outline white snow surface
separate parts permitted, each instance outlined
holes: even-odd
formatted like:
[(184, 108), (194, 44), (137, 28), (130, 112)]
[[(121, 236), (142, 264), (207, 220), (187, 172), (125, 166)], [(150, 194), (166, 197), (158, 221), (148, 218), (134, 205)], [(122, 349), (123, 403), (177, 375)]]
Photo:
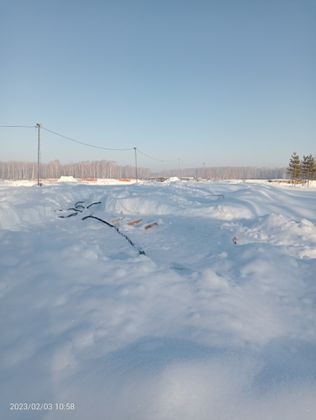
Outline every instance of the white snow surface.
[[(297, 188), (252, 182), (234, 183), (183, 182), (175, 181), (167, 183), (147, 183), (136, 185), (97, 185), (63, 184), (38, 187), (0, 186), (0, 309), (0, 419), (10, 419), (179, 420), (315, 420), (316, 411), (316, 188)], [(10, 403), (33, 403), (74, 403), (75, 410), (22, 409), (10, 411)], [(114, 229), (95, 219), (81, 219), (88, 215), (93, 215), (113, 224), (147, 254), (142, 255)], [(71, 210), (77, 204), (78, 211)]]

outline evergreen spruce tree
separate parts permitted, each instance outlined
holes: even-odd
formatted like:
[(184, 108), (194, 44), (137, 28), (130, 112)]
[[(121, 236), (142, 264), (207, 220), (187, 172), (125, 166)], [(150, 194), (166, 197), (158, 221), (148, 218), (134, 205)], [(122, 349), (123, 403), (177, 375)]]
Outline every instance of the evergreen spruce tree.
[(316, 160), (315, 156), (312, 156), (311, 172), (311, 179), (316, 179)]
[(310, 154), (303, 157), (301, 165), (302, 178), (306, 180), (311, 180), (315, 178), (316, 172), (316, 161), (312, 154)]
[(290, 176), (293, 181), (296, 180), (300, 179), (301, 173), (301, 163), (299, 155), (295, 152), (291, 155), (291, 156), (287, 170)]

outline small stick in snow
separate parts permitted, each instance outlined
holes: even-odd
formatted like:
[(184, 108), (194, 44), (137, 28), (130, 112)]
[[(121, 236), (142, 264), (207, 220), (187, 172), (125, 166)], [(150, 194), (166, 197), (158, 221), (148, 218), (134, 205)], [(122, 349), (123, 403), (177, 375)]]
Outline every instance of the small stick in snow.
[(158, 226), (158, 222), (154, 222), (152, 223), (151, 223), (145, 226), (145, 228), (146, 230), (151, 228), (155, 226)]
[(121, 222), (122, 218), (117, 218), (119, 219), (115, 219), (110, 222), (113, 224), (119, 224)]
[(136, 219), (138, 220), (133, 220), (127, 223), (127, 224), (131, 226), (137, 224), (141, 223), (142, 221), (142, 219)]

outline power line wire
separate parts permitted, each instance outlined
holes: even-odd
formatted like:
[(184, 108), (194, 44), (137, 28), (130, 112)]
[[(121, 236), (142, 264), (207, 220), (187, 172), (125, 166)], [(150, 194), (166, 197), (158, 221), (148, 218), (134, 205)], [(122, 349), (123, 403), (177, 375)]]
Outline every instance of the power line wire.
[(27, 125), (0, 125), (1, 128), (36, 128), (36, 126), (35, 125), (31, 126)]
[(137, 152), (146, 157), (152, 160), (157, 161), (163, 163), (165, 162), (165, 160), (159, 159), (152, 156), (144, 152), (143, 152), (138, 148), (137, 147)]
[(107, 148), (80, 141), (76, 139), (69, 137), (55, 131), (49, 129), (41, 125), (41, 128), (46, 131), (50, 133), (55, 135), (72, 142), (86, 146), (97, 149), (108, 151), (130, 151), (134, 149), (132, 148)]
[(142, 151), (138, 148), (137, 147), (137, 152), (138, 152), (142, 155), (143, 155), (152, 160), (162, 163), (167, 163), (176, 162), (179, 160), (173, 159), (160, 159), (152, 156)]
[[(47, 128), (42, 125), (41, 124), (41, 129), (45, 130), (45, 131), (55, 135), (59, 137), (77, 144), (101, 150), (110, 151), (131, 151), (135, 149), (134, 147), (132, 148), (108, 148), (101, 146), (96, 145), (89, 143), (84, 142), (68, 136), (62, 134), (53, 130)], [(142, 155), (154, 161), (162, 163), (169, 163), (173, 161), (174, 160), (166, 160), (157, 158), (148, 154), (137, 148), (137, 152)], [(0, 125), (0, 128), (35, 128), (38, 126), (36, 125)]]

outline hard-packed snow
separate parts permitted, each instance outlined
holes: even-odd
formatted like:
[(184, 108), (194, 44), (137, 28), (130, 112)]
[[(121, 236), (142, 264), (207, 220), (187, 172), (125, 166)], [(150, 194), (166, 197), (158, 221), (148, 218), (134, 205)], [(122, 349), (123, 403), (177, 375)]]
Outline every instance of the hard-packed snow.
[[(0, 188), (0, 237), (1, 241), (0, 320), (0, 419), (30, 419), (163, 420), (280, 420), (315, 420), (316, 411), (316, 189), (251, 182), (183, 182), (173, 182), (130, 185), (83, 185), (79, 183), (23, 187), (3, 184)], [(71, 403), (63, 410), (40, 405), (22, 408), (9, 403)], [(113, 228), (95, 219), (82, 219), (89, 214), (113, 224)], [(116, 228), (146, 253), (142, 256)]]

